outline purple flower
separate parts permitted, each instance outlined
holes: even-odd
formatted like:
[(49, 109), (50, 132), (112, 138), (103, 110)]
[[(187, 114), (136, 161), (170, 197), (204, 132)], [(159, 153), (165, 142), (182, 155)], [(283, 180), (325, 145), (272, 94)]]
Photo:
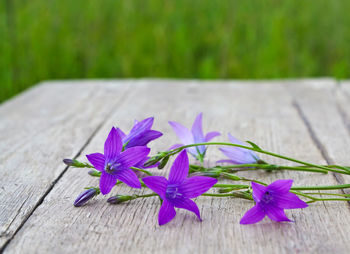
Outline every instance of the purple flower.
[(74, 203), (75, 208), (76, 207), (79, 207), (85, 204), (91, 199), (95, 196), (99, 194), (99, 191), (94, 188), (90, 188), (81, 193), (76, 199)]
[(267, 186), (264, 186), (254, 182), (252, 182), (253, 194), (253, 198), (257, 204), (254, 207), (247, 211), (241, 220), (239, 224), (251, 224), (256, 223), (260, 221), (267, 215), (271, 220), (278, 221), (292, 221), (284, 214), (284, 209), (290, 209), (303, 208), (308, 207), (307, 203), (301, 200), (296, 194), (289, 192), (293, 182), (293, 180), (278, 180)]
[(146, 146), (149, 142), (158, 138), (163, 135), (160, 131), (151, 130), (152, 124), (153, 126), (154, 118), (150, 117), (139, 122), (135, 120), (135, 121), (134, 125), (129, 134), (126, 135), (121, 129), (117, 128), (117, 130), (119, 134), (122, 139), (123, 143), (125, 149), (137, 146)]
[(195, 202), (190, 199), (192, 198), (196, 198), (210, 189), (218, 181), (215, 179), (210, 177), (198, 176), (187, 178), (189, 167), (188, 155), (184, 149), (175, 160), (171, 168), (168, 181), (164, 176), (151, 176), (143, 178), (143, 182), (151, 189), (158, 194), (163, 201), (159, 213), (158, 219), (159, 225), (166, 224), (174, 218), (176, 214), (174, 207), (186, 209), (196, 214), (199, 220), (201, 220), (199, 210)]
[[(208, 142), (215, 137), (221, 134), (218, 132), (209, 132), (204, 137), (202, 126), (202, 112), (196, 118), (192, 126), (191, 131), (179, 123), (171, 121), (169, 123), (178, 137), (184, 144), (178, 144), (174, 145), (171, 149), (173, 149), (184, 145), (188, 145), (198, 143), (203, 143)], [(187, 148), (187, 151), (197, 159), (201, 160), (204, 158), (206, 150), (206, 146), (198, 146), (194, 147)]]
[(121, 152), (123, 147), (122, 140), (116, 129), (113, 127), (110, 132), (105, 142), (104, 147), (104, 154), (98, 153), (91, 154), (86, 156), (90, 162), (97, 170), (101, 172), (100, 185), (101, 194), (105, 195), (109, 193), (118, 180), (123, 182), (131, 187), (136, 188), (141, 188), (140, 182), (135, 173), (130, 168), (146, 158), (151, 149), (142, 146), (138, 147), (133, 147)]
[[(227, 146), (223, 148), (219, 148), (220, 151), (224, 153), (228, 158), (229, 156), (229, 160), (221, 160), (217, 162), (226, 162), (234, 164), (254, 164), (258, 162), (260, 160), (258, 156), (251, 150), (246, 149), (238, 147), (228, 146)], [(230, 134), (228, 134), (228, 137), (231, 143), (234, 144), (242, 145), (246, 146), (248, 145), (244, 143), (234, 137)]]

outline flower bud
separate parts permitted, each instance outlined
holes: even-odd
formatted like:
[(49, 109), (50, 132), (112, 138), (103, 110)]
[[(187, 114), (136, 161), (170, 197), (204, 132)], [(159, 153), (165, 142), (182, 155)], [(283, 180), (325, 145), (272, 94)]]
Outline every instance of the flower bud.
[(74, 202), (74, 206), (77, 207), (79, 207), (85, 204), (86, 203), (95, 196), (99, 194), (99, 190), (98, 192), (96, 188), (90, 188), (81, 193)]
[(71, 166), (74, 165), (74, 160), (70, 159), (63, 159), (63, 161), (67, 166)]
[(219, 191), (217, 192), (222, 193), (228, 193), (234, 190), (234, 188), (221, 188), (217, 190)]
[(227, 173), (222, 173), (222, 176), (226, 178), (227, 179), (234, 180), (232, 181), (237, 181), (241, 180), (241, 178), (235, 175)]
[(87, 173), (90, 175), (94, 177), (100, 177), (101, 176), (101, 172), (95, 170), (91, 170)]
[(161, 160), (161, 161), (158, 166), (158, 169), (163, 169), (166, 165), (170, 157), (171, 156), (167, 156), (165, 157)]
[(119, 204), (130, 200), (134, 198), (132, 196), (122, 195), (115, 195), (117, 196), (113, 196), (107, 199), (107, 202), (111, 204)]
[(68, 166), (70, 166), (80, 168), (91, 168), (94, 167), (86, 163), (80, 162), (78, 160), (72, 159), (64, 159), (63, 162)]
[(193, 173), (192, 172), (191, 176), (206, 176), (216, 178), (220, 177), (221, 171), (198, 171)]

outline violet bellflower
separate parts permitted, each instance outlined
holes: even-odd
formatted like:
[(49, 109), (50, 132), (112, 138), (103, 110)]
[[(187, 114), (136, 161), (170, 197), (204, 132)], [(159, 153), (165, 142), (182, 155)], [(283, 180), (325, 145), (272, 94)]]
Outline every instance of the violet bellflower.
[(256, 223), (262, 220), (266, 215), (272, 220), (280, 222), (283, 221), (291, 221), (285, 214), (284, 209), (288, 209), (305, 208), (309, 205), (303, 201), (295, 194), (290, 192), (293, 180), (278, 180), (267, 186), (264, 186), (258, 183), (252, 182), (253, 198), (256, 203), (254, 207), (247, 211), (241, 220), (239, 224), (251, 224)]
[[(246, 149), (238, 147), (228, 146), (226, 146), (218, 149), (230, 159), (228, 160), (221, 160), (217, 162), (225, 162), (235, 164), (254, 164), (258, 162), (260, 160), (258, 156), (251, 150)], [(231, 143), (234, 144), (242, 145), (246, 146), (248, 145), (244, 143), (234, 137), (230, 134), (228, 134), (228, 137)]]
[[(169, 121), (169, 123), (178, 137), (184, 144), (176, 144), (170, 148), (173, 149), (184, 145), (188, 145), (198, 143), (203, 143), (208, 142), (214, 138), (220, 135), (220, 133), (215, 131), (209, 132), (204, 136), (202, 125), (202, 113), (197, 115), (192, 127), (191, 131), (184, 126), (177, 122)], [(197, 146), (195, 147), (191, 147), (187, 148), (187, 151), (198, 160), (202, 161), (205, 155), (207, 147), (205, 146)]]
[(190, 199), (192, 198), (196, 198), (210, 189), (217, 181), (217, 179), (209, 177), (201, 176), (188, 177), (189, 167), (189, 162), (187, 153), (184, 149), (176, 158), (170, 170), (169, 180), (162, 176), (151, 176), (143, 178), (145, 185), (158, 194), (163, 201), (159, 212), (158, 219), (159, 225), (166, 224), (174, 218), (176, 214), (174, 207), (186, 209), (196, 214), (196, 215), (200, 221), (201, 219), (199, 210), (195, 202)]
[(102, 194), (104, 195), (108, 194), (115, 185), (118, 179), (129, 186), (135, 188), (141, 188), (140, 182), (133, 170), (129, 168), (136, 165), (141, 161), (144, 161), (151, 149), (143, 146), (133, 147), (128, 149), (122, 152), (123, 143), (121, 138), (117, 130), (113, 127), (110, 132), (105, 142), (104, 147), (104, 154), (96, 153), (85, 155), (90, 162), (97, 170), (101, 172), (100, 183), (100, 189)]
[(141, 121), (136, 121), (135, 119), (134, 125), (129, 134), (125, 134), (120, 128), (116, 128), (119, 134), (122, 139), (124, 148), (125, 149), (137, 146), (145, 146), (150, 142), (158, 138), (163, 135), (160, 131), (151, 130), (152, 124), (153, 126), (154, 118), (152, 117), (145, 119)]

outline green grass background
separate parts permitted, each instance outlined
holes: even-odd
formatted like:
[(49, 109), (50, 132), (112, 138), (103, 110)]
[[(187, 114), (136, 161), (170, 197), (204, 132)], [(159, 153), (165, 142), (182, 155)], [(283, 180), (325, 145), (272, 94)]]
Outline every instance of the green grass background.
[(0, 5), (0, 102), (42, 80), (51, 79), (151, 77), (190, 78), (213, 79), (246, 79), (332, 76), (341, 79), (350, 77), (350, 0), (171, 0), (1, 0)]

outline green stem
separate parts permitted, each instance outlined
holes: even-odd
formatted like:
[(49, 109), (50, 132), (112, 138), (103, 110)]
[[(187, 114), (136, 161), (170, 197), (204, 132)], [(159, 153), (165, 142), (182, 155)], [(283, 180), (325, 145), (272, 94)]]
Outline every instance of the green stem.
[(317, 165), (299, 160), (285, 156), (278, 154), (259, 149), (252, 147), (236, 144), (229, 143), (223, 142), (209, 142), (207, 143), (199, 143), (182, 146), (173, 150), (174, 151), (168, 154), (169, 155), (174, 155), (187, 148), (196, 146), (217, 145), (232, 146), (250, 150), (265, 154), (279, 158), (291, 161), (308, 166), (318, 168), (325, 170), (328, 170), (329, 168), (319, 165)]
[(241, 185), (225, 184), (216, 184), (212, 187), (217, 188), (243, 188), (241, 189), (245, 188), (249, 188), (251, 186), (247, 185)]
[[(342, 185), (321, 186), (299, 186), (291, 187), (291, 190), (330, 190), (345, 189), (350, 188), (350, 184), (344, 184)], [(222, 184), (216, 184), (212, 187), (219, 188), (234, 188), (239, 186), (242, 187), (245, 185)], [(261, 182), (257, 182), (261, 184), (262, 184), (266, 186), (268, 184)], [(251, 186), (247, 185), (244, 187), (248, 188)], [(255, 182), (257, 181), (254, 180), (250, 180)], [(251, 179), (246, 179), (247, 181)]]
[(250, 194), (239, 192), (233, 192), (229, 193), (222, 194), (212, 193), (205, 193), (200, 196), (218, 197), (230, 197), (241, 198), (249, 200), (253, 200), (252, 196)]
[(236, 165), (220, 166), (220, 168), (227, 169), (239, 168), (237, 170), (233, 170), (237, 172), (242, 171), (257, 170), (261, 169), (266, 170), (283, 170), (300, 171), (313, 172), (318, 173), (322, 173), (327, 174), (329, 170), (330, 171), (334, 171), (332, 170), (317, 169), (311, 168), (292, 166), (283, 166), (268, 164), (269, 165), (261, 164), (243, 164), (239, 165)]
[(150, 176), (154, 175), (150, 172), (146, 170), (134, 167), (130, 167), (130, 169), (131, 169), (142, 172)]
[(131, 196), (134, 197), (131, 199), (144, 198), (156, 196), (158, 196), (158, 194), (154, 193), (150, 193), (152, 194), (139, 195), (135, 195)]
[(330, 193), (318, 192), (315, 192), (311, 193), (305, 193), (303, 194), (312, 195), (328, 195), (335, 196), (346, 197), (350, 197), (350, 194), (346, 194)]

